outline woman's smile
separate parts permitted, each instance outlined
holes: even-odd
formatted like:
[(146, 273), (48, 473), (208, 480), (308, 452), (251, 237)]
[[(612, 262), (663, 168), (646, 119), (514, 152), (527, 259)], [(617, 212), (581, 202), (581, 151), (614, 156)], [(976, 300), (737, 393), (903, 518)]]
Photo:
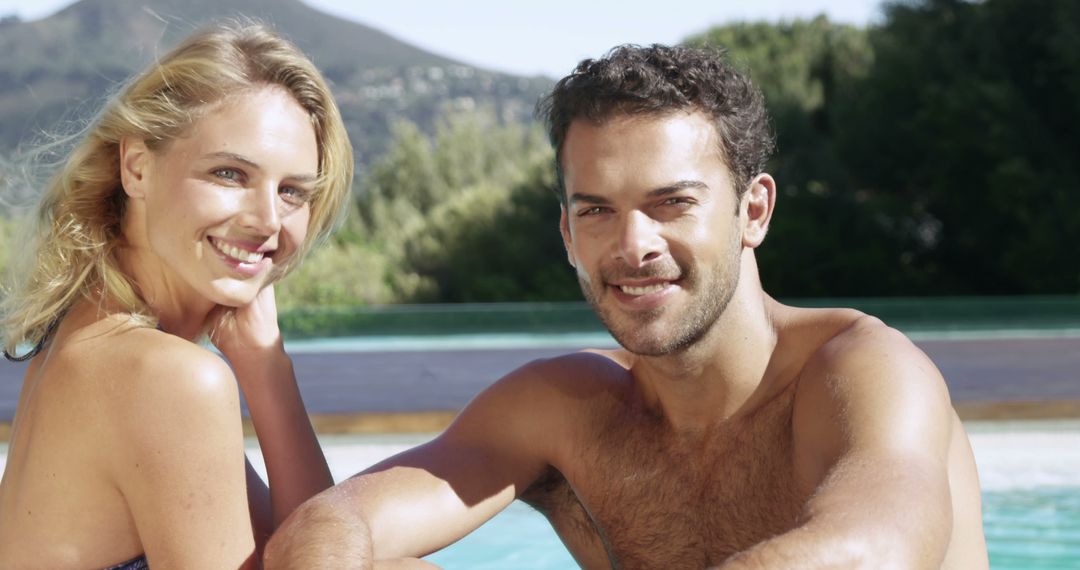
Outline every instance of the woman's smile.
[(254, 276), (270, 268), (272, 264), (272, 259), (268, 254), (272, 255), (275, 250), (271, 249), (250, 248), (244, 244), (228, 241), (211, 236), (207, 238), (211, 247), (228, 266), (240, 273), (250, 276)]

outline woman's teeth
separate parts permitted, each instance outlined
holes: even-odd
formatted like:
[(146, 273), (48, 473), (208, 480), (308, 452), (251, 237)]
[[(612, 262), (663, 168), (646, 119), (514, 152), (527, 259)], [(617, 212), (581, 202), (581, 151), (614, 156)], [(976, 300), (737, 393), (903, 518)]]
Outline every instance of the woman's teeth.
[(627, 286), (625, 285), (619, 287), (624, 293), (638, 296), (659, 291), (663, 289), (666, 284), (662, 283), (658, 283), (656, 284), (638, 287), (632, 286)]
[(261, 260), (264, 256), (264, 252), (254, 252), (245, 250), (215, 239), (210, 240), (215, 248), (225, 255), (245, 263), (255, 263)]

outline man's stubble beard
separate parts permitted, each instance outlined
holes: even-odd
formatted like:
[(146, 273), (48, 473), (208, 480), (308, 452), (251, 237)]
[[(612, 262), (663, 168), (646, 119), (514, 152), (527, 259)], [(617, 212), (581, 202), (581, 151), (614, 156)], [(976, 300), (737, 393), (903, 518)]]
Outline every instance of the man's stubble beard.
[[(630, 314), (604, 308), (588, 282), (579, 273), (578, 278), (583, 294), (609, 332), (622, 347), (635, 354), (652, 357), (665, 356), (681, 352), (692, 346), (704, 337), (719, 319), (731, 301), (740, 278), (740, 248), (735, 247), (727, 268), (719, 264), (713, 269), (707, 283), (703, 283), (700, 272), (679, 265), (682, 288), (692, 295), (678, 322), (673, 324), (670, 331), (649, 332), (652, 324), (673, 309), (665, 305), (651, 310)], [(607, 278), (600, 277), (601, 287), (606, 287)]]

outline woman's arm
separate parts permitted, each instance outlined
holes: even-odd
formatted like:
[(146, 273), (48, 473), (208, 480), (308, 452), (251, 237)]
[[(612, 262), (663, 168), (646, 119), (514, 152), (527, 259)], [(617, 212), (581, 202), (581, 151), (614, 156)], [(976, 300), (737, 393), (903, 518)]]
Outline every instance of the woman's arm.
[(144, 329), (126, 349), (135, 357), (118, 365), (113, 381), (126, 387), (99, 404), (103, 412), (110, 415), (109, 432), (103, 433), (100, 453), (107, 454), (111, 479), (125, 500), (151, 568), (258, 568), (258, 564), (247, 500), (242, 432), (239, 417), (239, 393), (232, 373), (221, 359), (186, 341)]
[(273, 287), (266, 287), (253, 303), (237, 310), (233, 326), (215, 333), (213, 340), (232, 366), (241, 390), (245, 397), (265, 461), (269, 481), (271, 514), (271, 528), (275, 528), (302, 502), (332, 485), (333, 481), (300, 395), (291, 360), (285, 352), (277, 320)]

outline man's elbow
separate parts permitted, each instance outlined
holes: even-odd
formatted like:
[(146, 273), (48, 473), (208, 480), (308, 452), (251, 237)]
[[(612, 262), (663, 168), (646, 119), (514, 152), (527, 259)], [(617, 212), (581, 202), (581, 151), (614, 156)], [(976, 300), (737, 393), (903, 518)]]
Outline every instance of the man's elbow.
[(370, 530), (361, 517), (339, 502), (332, 490), (316, 496), (299, 506), (277, 529), (266, 546), (264, 557), (264, 568), (268, 570), (325, 567), (342, 567), (370, 569), (372, 565)]
[(895, 530), (879, 529), (874, 531), (849, 534), (844, 540), (836, 541), (837, 568), (896, 570), (940, 569), (944, 558), (944, 548), (935, 537), (924, 536), (912, 537)]

